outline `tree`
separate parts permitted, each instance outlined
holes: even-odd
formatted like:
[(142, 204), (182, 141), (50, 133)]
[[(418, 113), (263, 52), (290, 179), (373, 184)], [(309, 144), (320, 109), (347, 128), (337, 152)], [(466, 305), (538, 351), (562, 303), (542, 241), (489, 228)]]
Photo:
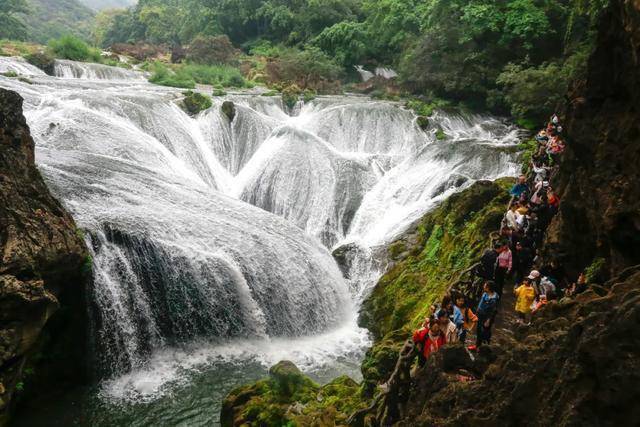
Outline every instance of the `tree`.
[(13, 39), (25, 39), (27, 35), (25, 24), (15, 15), (22, 13), (26, 14), (30, 11), (25, 0), (0, 0), (0, 38)]

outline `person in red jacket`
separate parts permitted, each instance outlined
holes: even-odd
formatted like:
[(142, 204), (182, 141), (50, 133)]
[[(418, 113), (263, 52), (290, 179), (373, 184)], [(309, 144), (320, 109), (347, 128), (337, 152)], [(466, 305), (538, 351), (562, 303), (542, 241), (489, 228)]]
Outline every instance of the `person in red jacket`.
[(440, 347), (446, 343), (445, 337), (442, 332), (438, 321), (432, 317), (424, 321), (422, 328), (414, 332), (413, 337), (413, 341), (417, 347), (418, 351), (418, 363), (422, 368), (430, 355), (434, 352), (438, 351)]

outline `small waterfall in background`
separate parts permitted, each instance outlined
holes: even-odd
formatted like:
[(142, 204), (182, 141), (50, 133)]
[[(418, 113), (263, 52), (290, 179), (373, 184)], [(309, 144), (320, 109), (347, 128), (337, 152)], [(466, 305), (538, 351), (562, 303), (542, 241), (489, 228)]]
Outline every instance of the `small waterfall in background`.
[[(356, 324), (357, 308), (384, 270), (384, 247), (443, 199), (478, 180), (516, 174), (515, 145), (520, 137), (518, 129), (495, 117), (438, 112), (430, 120), (434, 127), (426, 132), (417, 127), (415, 115), (398, 104), (354, 96), (320, 97), (299, 107), (294, 116), (284, 112), (280, 98), (238, 93), (215, 99), (213, 107), (193, 118), (178, 108), (181, 90), (148, 84), (141, 73), (102, 65), (57, 61), (55, 77), (48, 77), (20, 59), (0, 57), (0, 69), (31, 75), (32, 84), (0, 76), (0, 86), (17, 91), (25, 98), (25, 113), (36, 142), (36, 161), (53, 193), (60, 198), (86, 233), (94, 263), (93, 303), (98, 357), (105, 375), (104, 394), (120, 398), (162, 395), (165, 384), (185, 378), (185, 371), (202, 365), (225, 366), (221, 360), (258, 361), (263, 367), (288, 358), (310, 372), (348, 361), (356, 367), (370, 339)], [(219, 108), (225, 99), (235, 103), (236, 115), (231, 122)], [(448, 136), (440, 142), (435, 139), (436, 125)]]
[(95, 63), (85, 63), (67, 60), (55, 60), (54, 71), (56, 77), (68, 79), (106, 80), (146, 80), (145, 74), (141, 72), (118, 67), (109, 66)]

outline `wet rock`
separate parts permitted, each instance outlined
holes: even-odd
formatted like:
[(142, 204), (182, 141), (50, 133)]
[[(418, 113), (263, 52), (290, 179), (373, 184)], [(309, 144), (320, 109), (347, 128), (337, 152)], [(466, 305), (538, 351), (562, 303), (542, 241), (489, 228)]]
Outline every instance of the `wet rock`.
[[(69, 308), (68, 317), (58, 315), (59, 329), (50, 330), (50, 336), (57, 339), (59, 334), (76, 333), (75, 348), (56, 348), (63, 340), (47, 348), (51, 363), (60, 365), (39, 368), (38, 372), (58, 372), (66, 375), (65, 366), (74, 365), (72, 369), (79, 373), (82, 363), (77, 349), (83, 349), (84, 337), (78, 329), (87, 323), (81, 320), (86, 306), (72, 304), (83, 298), (85, 277), (81, 270), (88, 255), (83, 241), (78, 235), (75, 223), (59, 202), (52, 197), (34, 163), (34, 143), (22, 112), (22, 98), (14, 92), (0, 89), (0, 181), (0, 382), (4, 389), (0, 396), (0, 425), (6, 422), (12, 397), (19, 382), (29, 353), (40, 342), (41, 332), (60, 304)], [(66, 329), (75, 323), (75, 329)], [(70, 374), (68, 380), (75, 376)]]
[(221, 110), (222, 112), (229, 120), (231, 123), (234, 119), (236, 114), (235, 104), (231, 101), (224, 101), (221, 106)]

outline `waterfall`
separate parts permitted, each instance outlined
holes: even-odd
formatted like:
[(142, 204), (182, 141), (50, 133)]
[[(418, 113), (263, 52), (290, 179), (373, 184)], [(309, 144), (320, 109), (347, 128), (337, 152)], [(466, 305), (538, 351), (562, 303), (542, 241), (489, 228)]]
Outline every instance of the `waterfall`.
[(86, 63), (67, 60), (56, 60), (54, 70), (57, 77), (68, 79), (108, 80), (146, 80), (144, 73), (117, 67), (93, 63)]
[[(274, 355), (322, 364), (367, 345), (366, 333), (354, 324), (358, 305), (383, 271), (382, 248), (436, 204), (475, 181), (516, 173), (514, 148), (519, 138), (518, 129), (495, 117), (437, 112), (431, 119), (433, 129), (421, 131), (413, 114), (395, 103), (354, 96), (322, 97), (300, 106), (294, 117), (283, 110), (280, 99), (240, 93), (214, 99), (213, 107), (191, 118), (178, 107), (182, 91), (145, 83), (139, 73), (101, 65), (58, 61), (55, 77), (39, 75), (33, 85), (0, 76), (0, 86), (16, 90), (25, 97), (25, 113), (36, 142), (36, 161), (53, 193), (60, 198), (86, 233), (94, 263), (93, 305), (99, 359), (107, 376), (125, 378), (137, 369), (151, 369), (165, 349), (182, 349), (199, 342), (223, 347), (242, 338), (247, 352), (262, 358), (264, 350), (280, 344), (293, 352)], [(220, 111), (224, 100), (233, 101), (236, 113), (232, 121)], [(342, 272), (331, 255), (330, 250), (342, 252), (348, 263)], [(21, 67), (23, 61), (1, 58), (0, 67)], [(435, 139), (435, 128), (441, 128), (448, 137), (441, 141)]]
[(0, 73), (14, 72), (19, 75), (28, 76), (43, 76), (46, 74), (37, 67), (27, 62), (23, 58), (15, 57), (8, 57), (0, 56)]

